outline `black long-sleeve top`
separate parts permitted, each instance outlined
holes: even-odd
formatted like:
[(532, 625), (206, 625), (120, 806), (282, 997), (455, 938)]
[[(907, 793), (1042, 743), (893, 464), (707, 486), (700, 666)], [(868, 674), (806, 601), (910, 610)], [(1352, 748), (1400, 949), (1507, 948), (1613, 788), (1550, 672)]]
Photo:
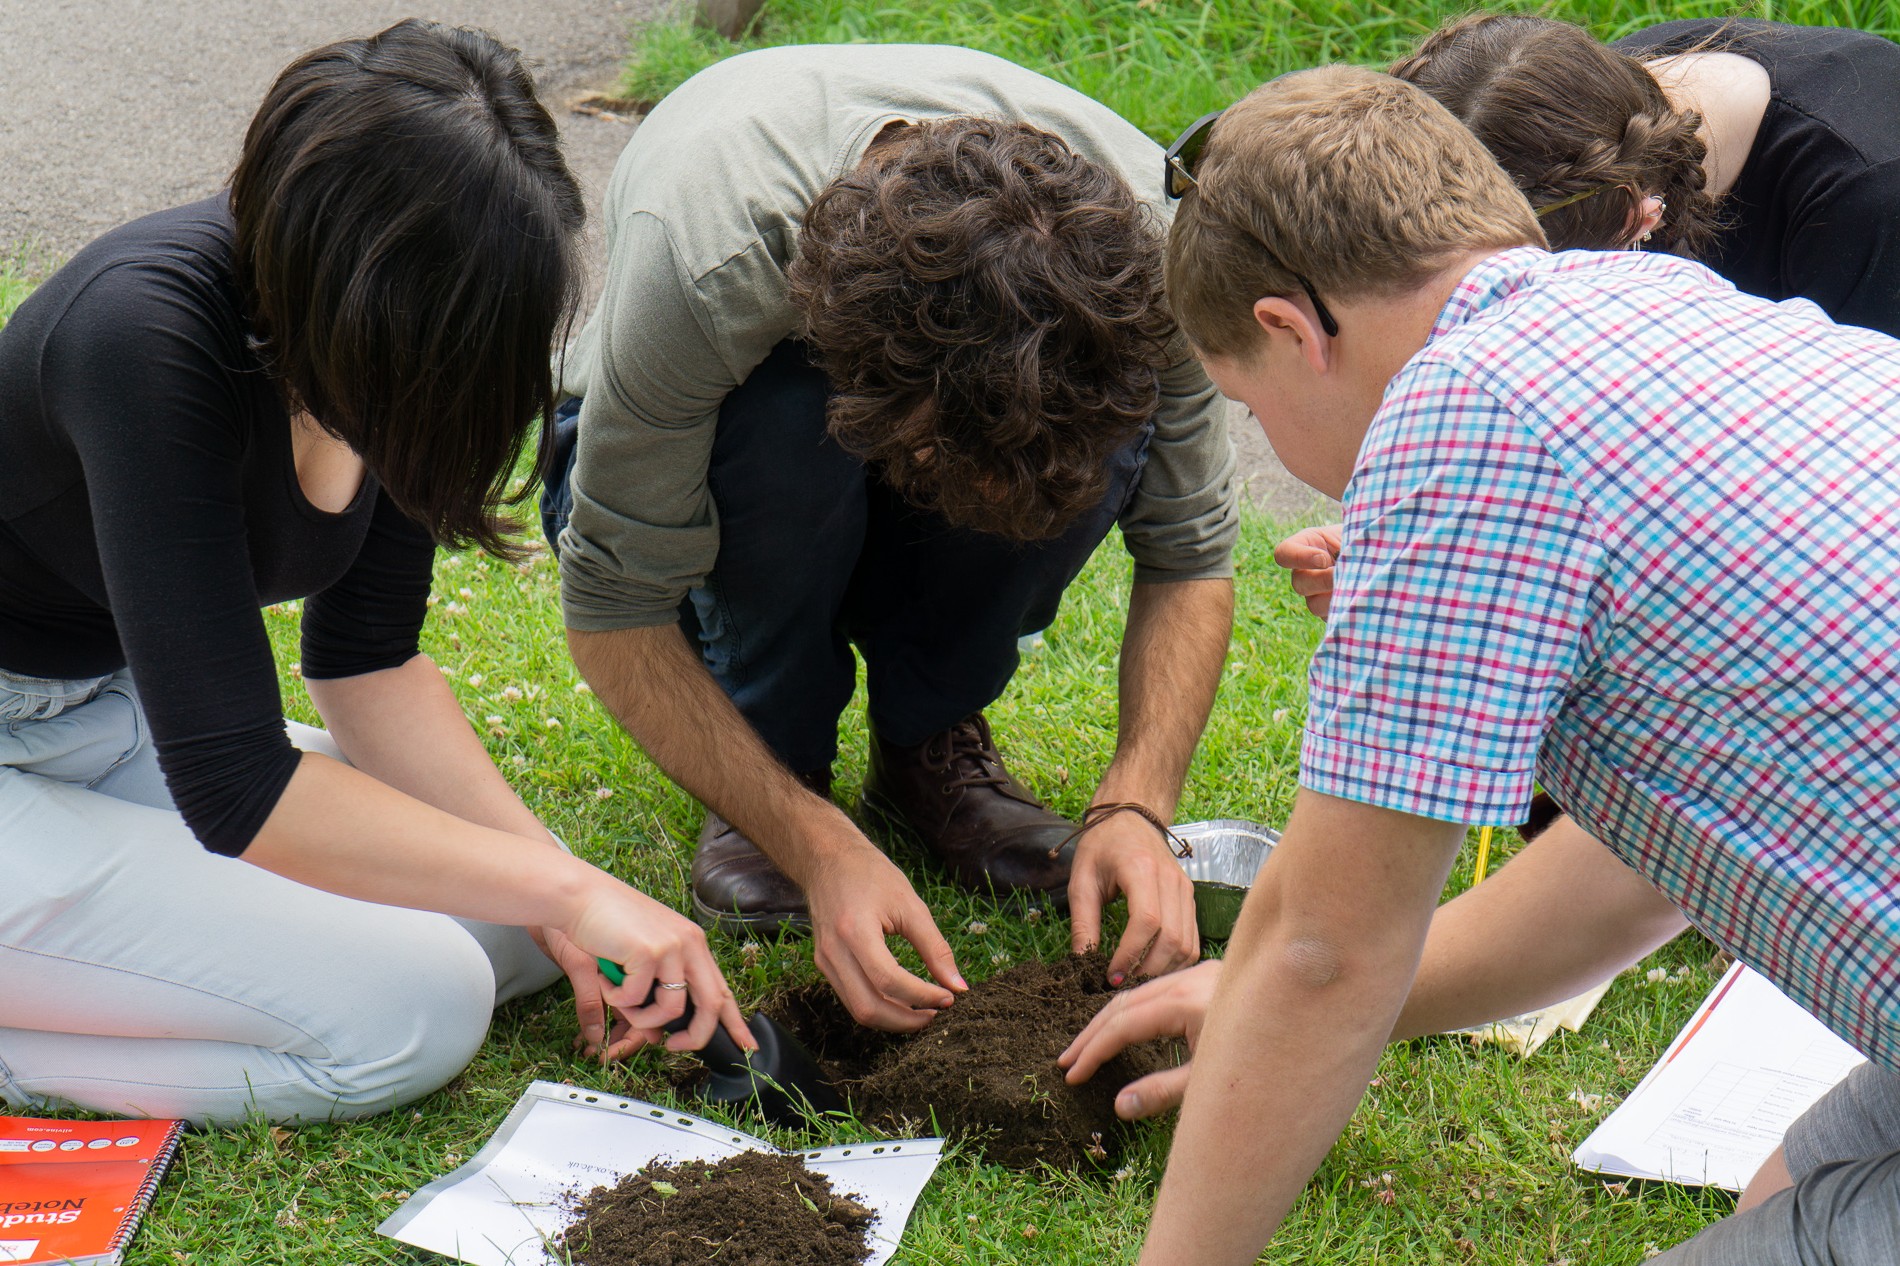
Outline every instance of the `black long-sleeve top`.
[(172, 799), (199, 840), (214, 852), (239, 855), (272, 811), (300, 759), (284, 732), (276, 669), (259, 608), (305, 596), (301, 655), (307, 678), (343, 677), (398, 666), (416, 654), (431, 577), (433, 544), (427, 531), (397, 510), (371, 476), (345, 511), (332, 515), (310, 505), (297, 482), (283, 397), (252, 351), (233, 273), (233, 223), (220, 197), (142, 218), (96, 240), (31, 294), (0, 333), (0, 668), (38, 678), (87, 678), (131, 668)]

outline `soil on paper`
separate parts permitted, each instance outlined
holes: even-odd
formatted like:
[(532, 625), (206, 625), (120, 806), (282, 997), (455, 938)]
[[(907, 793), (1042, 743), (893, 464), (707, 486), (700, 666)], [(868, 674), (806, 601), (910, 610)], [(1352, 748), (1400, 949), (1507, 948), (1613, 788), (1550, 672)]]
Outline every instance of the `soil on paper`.
[(827, 1179), (808, 1170), (797, 1156), (752, 1150), (716, 1162), (653, 1163), (611, 1187), (598, 1187), (574, 1203), (575, 1219), (553, 1248), (576, 1266), (699, 1266), (710, 1261), (725, 1266), (858, 1266), (869, 1258), (868, 1232), (875, 1215), (853, 1196), (836, 1193)]

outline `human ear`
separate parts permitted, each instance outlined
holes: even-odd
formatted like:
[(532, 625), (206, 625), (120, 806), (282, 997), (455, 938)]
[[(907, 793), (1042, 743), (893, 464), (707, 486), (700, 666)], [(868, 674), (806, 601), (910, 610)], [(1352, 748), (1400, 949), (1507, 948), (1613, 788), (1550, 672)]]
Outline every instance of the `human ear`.
[(1271, 296), (1256, 300), (1253, 309), (1254, 318), (1267, 337), (1270, 345), (1291, 340), (1291, 349), (1317, 374), (1325, 373), (1330, 363), (1330, 341), (1318, 324), (1316, 317), (1287, 297)]
[(1633, 249), (1650, 240), (1654, 230), (1660, 223), (1667, 208), (1663, 199), (1655, 195), (1649, 195), (1641, 198), (1631, 210), (1625, 224), (1625, 245)]

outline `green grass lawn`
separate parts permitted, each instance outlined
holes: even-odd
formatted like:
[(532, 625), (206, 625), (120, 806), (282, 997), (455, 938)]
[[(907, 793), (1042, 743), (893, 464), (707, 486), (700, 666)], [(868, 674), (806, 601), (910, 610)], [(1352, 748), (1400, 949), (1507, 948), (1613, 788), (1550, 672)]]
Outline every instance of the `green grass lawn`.
[[(1385, 66), (1443, 21), (1478, 6), (1467, 0), (1305, 0), (848, 0), (767, 0), (742, 47), (799, 42), (937, 42), (979, 47), (1049, 75), (1109, 105), (1164, 145), (1199, 115), (1225, 106), (1275, 74), (1334, 60)], [(1665, 20), (1745, 14), (1795, 23), (1852, 26), (1900, 39), (1900, 5), (1891, 0), (1774, 0), (1750, 6), (1731, 0), (1503, 0), (1483, 7), (1540, 13), (1584, 23), (1605, 39)], [(683, 21), (639, 31), (623, 85), (626, 96), (653, 102), (689, 75), (737, 50), (721, 37)]]
[[(1582, 1033), (1561, 1035), (1529, 1062), (1450, 1038), (1415, 1042), (1389, 1051), (1374, 1089), (1266, 1259), (1274, 1262), (1633, 1263), (1723, 1213), (1729, 1198), (1664, 1187), (1618, 1190), (1569, 1169), (1567, 1154), (1636, 1081), (1712, 982), (1707, 944), (1687, 937), (1654, 960), (1683, 975), (1655, 985), (1636, 972), (1619, 982)], [(419, 1261), (427, 1256), (376, 1238), (372, 1229), (408, 1192), (474, 1153), (530, 1080), (547, 1077), (670, 1103), (662, 1056), (605, 1071), (571, 1056), (574, 1023), (565, 986), (502, 1011), (478, 1061), (450, 1087), (391, 1117), (293, 1132), (257, 1127), (191, 1136), (130, 1259), (134, 1263)], [(553, 563), (543, 555), (521, 569), (463, 554), (440, 558), (426, 648), (447, 671), (499, 763), (542, 817), (585, 856), (680, 907), (698, 808), (650, 766), (578, 683), (562, 645)], [(956, 1154), (942, 1166), (913, 1218), (900, 1261), (919, 1265), (1031, 1259), (1082, 1264), (1131, 1258), (1166, 1155), (1167, 1127), (1145, 1127), (1122, 1172), (1082, 1177), (1011, 1173)], [(1191, 775), (1182, 816), (1284, 820), (1294, 789), (1306, 663), (1320, 628), (1287, 593), (1268, 557), (1278, 529), (1254, 517), (1243, 528), (1238, 626), (1218, 709)], [(991, 716), (1016, 769), (1064, 811), (1078, 814), (1114, 743), (1114, 664), (1127, 589), (1127, 561), (1114, 540), (1092, 561), (1047, 637)], [(948, 887), (912, 863), (966, 973), (977, 979), (1025, 957), (1064, 953), (1067, 925), (1048, 919), (1030, 928)], [(717, 941), (721, 961), (749, 1001), (780, 981), (814, 978), (805, 942), (753, 948)], [(269, 612), (291, 716), (316, 721), (295, 674), (298, 613), (294, 603)], [(838, 796), (847, 803), (864, 771), (861, 699), (846, 719)], [(1579, 1090), (1605, 1096), (1593, 1112), (1570, 1099)]]
[[(1731, 1208), (1729, 1196), (1660, 1185), (1610, 1185), (1570, 1169), (1568, 1153), (1637, 1081), (1713, 981), (1708, 943), (1688, 935), (1643, 964), (1670, 969), (1661, 983), (1636, 970), (1619, 980), (1581, 1034), (1561, 1034), (1529, 1062), (1450, 1038), (1418, 1041), (1388, 1050), (1373, 1088), (1263, 1261), (1286, 1263), (1440, 1262), (1492, 1266), (1624, 1266), (1685, 1237)], [(530, 1080), (547, 1077), (670, 1103), (664, 1056), (603, 1070), (573, 1056), (574, 1021), (565, 985), (501, 1011), (477, 1061), (449, 1087), (396, 1114), (362, 1123), (287, 1131), (255, 1126), (190, 1136), (127, 1260), (137, 1264), (418, 1262), (440, 1260), (375, 1237), (374, 1228), (410, 1191), (474, 1154)], [(883, 8), (858, 0), (772, 0), (750, 44), (805, 40), (939, 40), (979, 45), (1054, 74), (1111, 104), (1159, 139), (1279, 71), (1326, 60), (1384, 63), (1461, 3), (1112, 0), (1021, 5), (1002, 0), (919, 0)], [(562, 646), (553, 563), (543, 554), (521, 568), (462, 554), (440, 558), (426, 648), (445, 669), (498, 762), (533, 808), (582, 855), (682, 909), (698, 807), (654, 770), (584, 690)], [(1013, 1174), (954, 1152), (924, 1194), (897, 1260), (914, 1266), (1024, 1260), (1098, 1264), (1132, 1259), (1166, 1155), (1168, 1127), (1149, 1125), (1113, 1174)], [(1306, 664), (1320, 628), (1288, 594), (1269, 557), (1281, 529), (1250, 515), (1242, 528), (1238, 621), (1219, 705), (1190, 776), (1181, 816), (1284, 820), (1295, 788)], [(1083, 573), (1046, 640), (990, 715), (1015, 770), (1063, 812), (1078, 814), (1113, 747), (1115, 666), (1129, 567), (1112, 540)], [(971, 978), (1027, 958), (1065, 952), (1066, 925), (1051, 919), (1030, 927), (948, 887), (904, 855)], [(733, 48), (684, 26), (659, 26), (640, 38), (627, 74), (630, 94), (651, 98)], [(731, 980), (749, 1002), (779, 983), (815, 977), (807, 943), (755, 946), (714, 942)], [(1900, 11), (1888, 0), (1769, 5), (1767, 17), (1851, 24), (1900, 36)], [(269, 611), (290, 716), (317, 721), (296, 675), (298, 603)], [(1610, 0), (1540, 6), (1613, 34), (1666, 16), (1646, 4)], [(863, 773), (862, 699), (846, 717), (838, 796), (848, 804)], [(0, 322), (30, 289), (28, 272), (0, 259)], [(1727, 13), (1731, 6), (1684, 0), (1667, 17)], [(1468, 855), (1446, 895), (1469, 882)], [(1603, 1096), (1587, 1109), (1575, 1093)]]
[(33, 289), (34, 280), (26, 266), (12, 259), (0, 255), (0, 326), (4, 325), (17, 307)]

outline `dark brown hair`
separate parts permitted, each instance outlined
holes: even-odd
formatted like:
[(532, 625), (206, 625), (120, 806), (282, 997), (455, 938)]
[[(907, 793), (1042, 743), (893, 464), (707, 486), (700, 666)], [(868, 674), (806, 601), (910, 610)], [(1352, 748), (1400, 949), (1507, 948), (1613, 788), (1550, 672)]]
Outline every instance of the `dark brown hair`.
[(791, 274), (791, 295), (817, 360), (832, 384), (829, 432), (910, 502), (963, 526), (1027, 541), (1055, 536), (1107, 493), (1109, 456), (1129, 443), (1158, 406), (1158, 379), (1174, 329), (1163, 298), (1159, 231), (1147, 208), (1117, 174), (1079, 156), (1059, 138), (1029, 126), (975, 117), (916, 122), (818, 195), (807, 213)]
[(1654, 231), (1654, 246), (1693, 255), (1703, 249), (1719, 226), (1716, 200), (1707, 192), (1700, 115), (1676, 110), (1642, 62), (1607, 46), (1571, 23), (1520, 15), (1477, 13), (1455, 20), (1426, 38), (1412, 55), (1394, 64), (1391, 73), (1418, 85), (1441, 102), (1479, 137), (1536, 208), (1578, 198), (1540, 217), (1553, 248), (1619, 249), (1631, 245), (1631, 226), (1644, 197), (1660, 196), (1668, 209)]
[(579, 281), (577, 235), (584, 218), (584, 200), (560, 153), (557, 132), (517, 54), (483, 33), (409, 19), (372, 37), (329, 44), (301, 56), (281, 73), (252, 121), (231, 181), (238, 272), (257, 350), (293, 409), (302, 409), (360, 456), (398, 506), (451, 548), (473, 544), (509, 557), (511, 523), (496, 514), (537, 412), (544, 432), (553, 406), (552, 344), (575, 310)]

